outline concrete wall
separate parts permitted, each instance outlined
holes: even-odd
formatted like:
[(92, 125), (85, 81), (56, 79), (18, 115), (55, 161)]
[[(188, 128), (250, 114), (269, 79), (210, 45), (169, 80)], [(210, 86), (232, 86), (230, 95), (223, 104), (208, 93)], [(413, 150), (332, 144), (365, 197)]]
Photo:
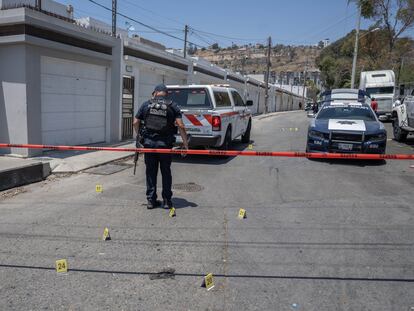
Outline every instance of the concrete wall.
[[(67, 10), (67, 6), (52, 0), (42, 0), (42, 10), (63, 16), (69, 18), (73, 17), (70, 14)], [(17, 7), (22, 5), (26, 5), (30, 6), (35, 7), (36, 3), (36, 0), (0, 0), (0, 8), (12, 8)]]
[[(122, 75), (134, 77), (135, 81), (134, 108), (134, 115), (142, 104), (142, 103), (148, 100), (151, 96), (155, 86), (158, 84), (163, 83), (172, 85), (176, 84), (178, 85), (187, 84), (187, 73), (183, 71), (175, 69), (159, 64), (152, 64), (136, 58), (128, 56), (124, 61), (122, 67)], [(132, 72), (126, 70), (127, 66)]]
[[(19, 20), (23, 17), (38, 27), (51, 28), (55, 30), (65, 28), (64, 31), (74, 36), (84, 37), (95, 40), (112, 48), (112, 56), (85, 49), (56, 42), (26, 35), (4, 36), (0, 38), (0, 142), (42, 144), (41, 97), (41, 74), (40, 63), (43, 56), (88, 63), (107, 67), (107, 92), (106, 96), (107, 108), (105, 141), (110, 142), (118, 142), (121, 138), (121, 113), (120, 109), (121, 77), (120, 57), (122, 44), (121, 40), (99, 34), (32, 10), (21, 8), (17, 9), (0, 11), (0, 27), (2, 20), (9, 22), (13, 19)], [(27, 150), (23, 149), (9, 150), (1, 149), (1, 153), (11, 153), (26, 156), (31, 156), (41, 153), (41, 150)]]
[[(0, 137), (0, 141), (7, 143), (22, 143), (27, 142), (28, 138), (27, 105), (26, 63), (24, 61), (26, 54), (26, 47), (22, 43), (0, 48)], [(0, 153), (14, 153), (18, 150), (0, 149)]]

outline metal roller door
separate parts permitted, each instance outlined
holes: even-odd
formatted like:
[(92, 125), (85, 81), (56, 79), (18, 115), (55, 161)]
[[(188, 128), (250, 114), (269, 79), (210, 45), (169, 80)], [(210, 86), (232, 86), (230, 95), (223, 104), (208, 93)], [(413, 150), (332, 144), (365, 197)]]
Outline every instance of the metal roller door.
[(106, 87), (106, 67), (79, 62), (47, 57), (41, 57), (41, 109), (42, 131), (42, 144), (51, 144), (80, 145), (101, 142), (105, 141)]

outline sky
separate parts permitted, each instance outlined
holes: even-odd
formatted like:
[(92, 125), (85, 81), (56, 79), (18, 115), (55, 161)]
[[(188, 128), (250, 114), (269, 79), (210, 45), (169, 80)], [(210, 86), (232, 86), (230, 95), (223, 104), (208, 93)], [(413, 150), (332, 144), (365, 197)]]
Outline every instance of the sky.
[[(184, 28), (186, 24), (190, 26), (189, 41), (201, 47), (206, 47), (214, 43), (225, 47), (233, 44), (264, 43), (270, 35), (274, 44), (307, 45), (316, 43), (328, 37), (332, 42), (342, 37), (356, 27), (357, 9), (354, 3), (348, 4), (348, 0), (264, 0), (252, 1), (230, 0), (211, 0), (207, 1), (187, 0), (118, 0), (118, 12), (143, 23), (156, 28), (171, 36), (158, 33), (134, 22), (130, 21), (131, 33), (136, 33), (141, 36), (161, 43), (168, 47), (175, 48), (183, 48)], [(90, 16), (111, 24), (111, 12), (106, 10), (87, 0), (55, 0), (61, 3), (74, 5), (75, 18)], [(118, 16), (118, 27), (126, 28), (126, 19)], [(361, 29), (367, 29), (373, 22), (363, 19), (361, 23)], [(93, 0), (109, 8), (111, 7), (111, 0)]]

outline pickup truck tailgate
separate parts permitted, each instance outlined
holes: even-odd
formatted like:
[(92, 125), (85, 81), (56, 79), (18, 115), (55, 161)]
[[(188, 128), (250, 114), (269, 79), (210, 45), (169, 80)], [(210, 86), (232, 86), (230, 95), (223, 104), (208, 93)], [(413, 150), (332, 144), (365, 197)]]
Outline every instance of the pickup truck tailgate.
[(202, 135), (212, 135), (212, 112), (208, 111), (183, 110), (182, 111), (182, 118), (187, 131), (187, 132), (193, 136)]

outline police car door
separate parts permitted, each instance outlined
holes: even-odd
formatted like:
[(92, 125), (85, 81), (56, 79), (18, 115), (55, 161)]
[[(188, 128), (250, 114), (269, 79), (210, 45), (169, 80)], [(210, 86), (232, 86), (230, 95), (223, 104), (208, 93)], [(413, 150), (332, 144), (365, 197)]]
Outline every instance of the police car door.
[(414, 128), (414, 96), (407, 96), (405, 100), (407, 112), (408, 124), (409, 126)]
[(237, 111), (236, 120), (236, 131), (235, 136), (243, 135), (247, 127), (246, 114), (247, 107), (246, 106), (242, 98), (238, 92), (234, 90), (233, 90), (231, 91), (234, 103), (235, 108), (234, 108), (236, 113)]

